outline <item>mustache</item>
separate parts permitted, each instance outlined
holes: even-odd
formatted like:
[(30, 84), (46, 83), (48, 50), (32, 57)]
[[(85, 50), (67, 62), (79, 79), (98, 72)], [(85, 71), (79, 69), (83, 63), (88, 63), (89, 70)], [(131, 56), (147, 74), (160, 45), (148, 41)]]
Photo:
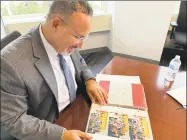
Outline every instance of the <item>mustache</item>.
[(72, 45), (71, 47), (75, 49), (77, 48), (77, 45)]

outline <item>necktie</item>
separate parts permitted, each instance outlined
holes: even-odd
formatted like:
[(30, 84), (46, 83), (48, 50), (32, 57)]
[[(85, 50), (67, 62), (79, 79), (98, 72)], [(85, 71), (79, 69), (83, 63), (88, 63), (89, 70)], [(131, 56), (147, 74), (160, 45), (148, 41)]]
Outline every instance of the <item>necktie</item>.
[(72, 103), (76, 98), (75, 84), (73, 78), (72, 74), (68, 65), (66, 61), (63, 56), (59, 54), (58, 57), (59, 55), (60, 61), (60, 65), (62, 70), (63, 70), (66, 82), (67, 87), (68, 87), (70, 98), (70, 102)]

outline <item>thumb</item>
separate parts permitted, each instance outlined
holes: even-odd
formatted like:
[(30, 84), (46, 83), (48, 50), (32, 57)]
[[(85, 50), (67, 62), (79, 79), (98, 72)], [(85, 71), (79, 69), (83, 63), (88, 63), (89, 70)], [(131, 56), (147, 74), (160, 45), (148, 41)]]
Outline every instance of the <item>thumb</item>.
[(95, 98), (91, 93), (89, 94), (88, 94), (92, 102), (95, 103)]
[(92, 135), (91, 137), (89, 134), (79, 131), (78, 132), (78, 133), (81, 138), (86, 138), (84, 139), (88, 140), (92, 139)]

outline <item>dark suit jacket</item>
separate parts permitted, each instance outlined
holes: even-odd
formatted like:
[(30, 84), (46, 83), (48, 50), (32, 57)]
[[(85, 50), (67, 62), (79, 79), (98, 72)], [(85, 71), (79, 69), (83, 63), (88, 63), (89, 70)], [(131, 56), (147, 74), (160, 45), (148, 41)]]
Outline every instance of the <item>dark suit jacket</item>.
[[(48, 57), (40, 37), (39, 31), (39, 27), (32, 29), (26, 34), (14, 41), (4, 48), (1, 52), (1, 125), (5, 130), (7, 132), (18, 139), (28, 140), (60, 140), (63, 131), (63, 127), (52, 124), (59, 115), (57, 102), (58, 96), (57, 89), (57, 85), (53, 71)], [(85, 85), (84, 82), (90, 78), (94, 78), (91, 72), (77, 50), (71, 54), (71, 57), (75, 67), (76, 73), (76, 79), (78, 86)]]

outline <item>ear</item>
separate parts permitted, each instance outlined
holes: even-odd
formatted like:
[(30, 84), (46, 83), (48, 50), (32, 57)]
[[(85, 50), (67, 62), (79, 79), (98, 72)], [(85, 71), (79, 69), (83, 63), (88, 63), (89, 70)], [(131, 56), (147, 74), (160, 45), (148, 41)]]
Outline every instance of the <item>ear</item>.
[(59, 26), (60, 26), (61, 23), (59, 22), (61, 22), (59, 18), (55, 17), (51, 20), (52, 28), (56, 28), (55, 29)]

